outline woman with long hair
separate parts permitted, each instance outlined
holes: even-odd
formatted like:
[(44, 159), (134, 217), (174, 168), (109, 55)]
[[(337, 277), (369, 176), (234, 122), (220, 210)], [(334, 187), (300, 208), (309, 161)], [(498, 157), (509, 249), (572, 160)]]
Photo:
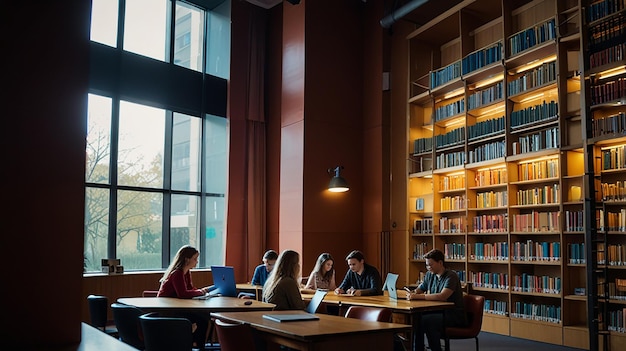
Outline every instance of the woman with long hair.
[(300, 254), (292, 250), (284, 250), (279, 256), (274, 267), (271, 272), (263, 288), (263, 301), (277, 305), (273, 310), (305, 310), (305, 304), (302, 298), (299, 287), (300, 263)]
[(334, 258), (328, 253), (321, 253), (319, 256), (313, 269), (310, 274), (305, 287), (306, 290), (314, 290), (321, 289), (333, 291), (336, 287), (334, 264)]

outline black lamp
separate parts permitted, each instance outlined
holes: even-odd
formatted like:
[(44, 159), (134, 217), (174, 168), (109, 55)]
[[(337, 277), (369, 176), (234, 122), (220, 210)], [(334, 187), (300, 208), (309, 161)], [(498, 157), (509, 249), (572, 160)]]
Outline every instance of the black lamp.
[(328, 189), (331, 192), (345, 192), (349, 190), (347, 182), (344, 178), (340, 176), (340, 171), (345, 167), (341, 166), (336, 166), (338, 167), (328, 169), (328, 173), (332, 175), (334, 171), (334, 175), (329, 184)]

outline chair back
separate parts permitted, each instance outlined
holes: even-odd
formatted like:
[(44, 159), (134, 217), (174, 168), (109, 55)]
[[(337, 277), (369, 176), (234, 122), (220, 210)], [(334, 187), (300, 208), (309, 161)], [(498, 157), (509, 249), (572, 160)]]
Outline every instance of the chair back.
[(252, 351), (256, 350), (255, 340), (252, 328), (247, 324), (240, 324), (238, 323), (234, 324), (228, 323), (219, 319), (215, 319), (215, 326), (221, 351), (237, 351), (248, 350)]
[(90, 315), (90, 324), (93, 326), (102, 330), (106, 327), (108, 319), (107, 311), (108, 305), (108, 299), (106, 296), (96, 295), (89, 295), (87, 298), (88, 302), (88, 306)]
[(392, 318), (392, 309), (388, 308), (366, 307), (364, 306), (351, 306), (347, 311), (345, 315), (346, 318), (352, 318), (364, 320), (368, 321), (391, 322)]
[(191, 351), (193, 343), (192, 328), (192, 324), (188, 319), (184, 318), (160, 316), (158, 313), (153, 312), (139, 316), (144, 338), (145, 351)]
[(446, 336), (451, 339), (455, 339), (474, 338), (480, 333), (483, 319), (483, 312), (485, 297), (478, 295), (469, 295), (464, 295), (464, 301), (468, 324), (464, 327), (447, 327), (445, 331)]
[(113, 303), (111, 306), (115, 323), (117, 327), (119, 335), (119, 339), (125, 343), (130, 345), (138, 349), (143, 350), (145, 346), (144, 345), (143, 335), (139, 318), (139, 317), (145, 313), (140, 309), (136, 307), (119, 303)]
[(306, 308), (307, 313), (316, 313), (317, 310), (324, 298), (328, 292), (329, 291), (321, 290), (316, 290), (315, 294), (314, 295), (309, 303)]

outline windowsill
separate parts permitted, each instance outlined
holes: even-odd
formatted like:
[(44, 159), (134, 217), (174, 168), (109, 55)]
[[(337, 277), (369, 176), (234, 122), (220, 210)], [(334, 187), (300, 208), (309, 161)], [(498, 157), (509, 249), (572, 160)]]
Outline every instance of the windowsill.
[[(116, 276), (131, 275), (149, 275), (153, 274), (162, 275), (165, 270), (155, 270), (151, 271), (126, 271), (123, 273), (110, 273), (110, 274), (99, 272), (84, 272), (82, 276), (86, 278), (91, 277)], [(192, 269), (192, 272), (211, 272), (211, 268), (198, 268), (196, 269)]]

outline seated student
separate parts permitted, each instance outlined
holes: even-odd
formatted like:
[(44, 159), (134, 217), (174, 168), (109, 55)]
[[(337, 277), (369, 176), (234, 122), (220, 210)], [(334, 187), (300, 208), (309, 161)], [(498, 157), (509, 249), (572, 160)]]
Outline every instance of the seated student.
[(300, 256), (298, 252), (291, 250), (284, 250), (277, 259), (276, 266), (270, 274), (263, 288), (263, 301), (270, 303), (275, 304), (274, 310), (305, 310), (305, 303), (302, 298), (298, 281), (300, 273)]
[(328, 253), (322, 253), (318, 258), (315, 265), (308, 278), (307, 283), (302, 292), (314, 293), (318, 289), (323, 289), (333, 291), (336, 287), (334, 264), (334, 258)]
[(362, 252), (355, 250), (347, 255), (346, 260), (350, 269), (346, 274), (341, 284), (335, 290), (335, 294), (350, 294), (356, 296), (379, 295), (383, 295), (382, 286), (382, 280), (379, 271), (374, 267), (366, 263)]
[[(184, 245), (179, 249), (171, 263), (160, 280), (161, 285), (156, 297), (174, 297), (187, 299), (197, 296), (201, 296), (210, 291), (210, 287), (195, 288), (192, 282), (191, 275), (191, 269), (195, 267), (198, 263), (199, 251), (195, 248), (188, 245)], [(209, 317), (206, 313), (182, 312), (177, 315), (186, 318), (197, 325), (193, 335), (195, 347), (204, 350), (209, 322)]]
[(256, 267), (251, 282), (252, 285), (259, 285), (263, 286), (265, 283), (276, 262), (278, 255), (276, 251), (272, 250), (267, 250), (262, 258), (263, 264)]
[(463, 297), (463, 293), (460, 280), (456, 272), (445, 268), (444, 260), (446, 256), (439, 250), (433, 249), (424, 256), (426, 262), (427, 272), (423, 282), (413, 291), (407, 294), (407, 299), (412, 300), (416, 299), (455, 302), (455, 308), (446, 309), (443, 315), (441, 312), (433, 313), (423, 313), (421, 321), (421, 326), (428, 340), (431, 351), (440, 351), (441, 347), (440, 340), (445, 326), (463, 326), (467, 324)]

